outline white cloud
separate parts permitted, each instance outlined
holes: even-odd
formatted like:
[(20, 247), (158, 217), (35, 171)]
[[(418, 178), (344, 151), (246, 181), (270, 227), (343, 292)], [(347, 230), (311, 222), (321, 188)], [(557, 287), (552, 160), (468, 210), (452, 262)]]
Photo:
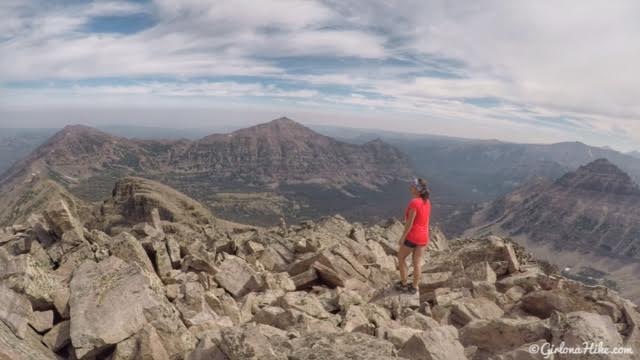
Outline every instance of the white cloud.
[[(595, 132), (610, 143), (623, 140), (640, 144), (640, 79), (639, 2), (626, 0), (604, 3), (565, 0), (552, 2), (486, 0), (470, 2), (408, 0), (401, 2), (365, 0), (234, 0), (156, 0), (147, 4), (117, 1), (59, 3), (39, 0), (26, 1), (4, 0), (0, 7), (0, 76), (0, 82), (64, 80), (78, 83), (72, 87), (20, 89), (5, 86), (3, 106), (12, 106), (30, 97), (36, 105), (57, 101), (77, 104), (98, 93), (108, 97), (111, 104), (143, 103), (153, 106), (174, 97), (187, 104), (189, 98), (285, 98), (297, 106), (322, 107), (329, 113), (348, 107), (359, 107), (397, 119), (409, 113), (429, 117), (450, 126), (452, 134), (465, 128), (457, 123), (484, 124), (487, 130), (508, 138), (513, 129), (536, 127), (550, 139), (578, 137), (593, 139)], [(153, 19), (153, 26), (134, 34), (90, 33), (84, 27), (97, 16), (123, 16), (141, 13)], [(496, 98), (493, 107), (480, 107), (464, 102), (469, 98)], [(252, 83), (223, 80), (196, 81), (203, 77), (253, 77)], [(115, 85), (88, 85), (83, 79), (116, 78)], [(554, 124), (538, 118), (561, 119)], [(131, 85), (131, 80), (150, 79)], [(338, 86), (343, 92), (331, 92)], [(289, 86), (274, 85), (285, 81)]]

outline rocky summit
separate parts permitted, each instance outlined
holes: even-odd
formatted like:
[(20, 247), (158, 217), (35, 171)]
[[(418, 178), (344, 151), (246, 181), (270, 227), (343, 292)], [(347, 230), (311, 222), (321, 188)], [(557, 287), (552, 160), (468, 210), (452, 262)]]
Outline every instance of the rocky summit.
[[(433, 229), (418, 294), (399, 293), (390, 285), (397, 280), (396, 244), (404, 225), (394, 220), (371, 226), (352, 223), (337, 215), (276, 227), (247, 226), (217, 219), (205, 207), (170, 187), (140, 178), (121, 179), (109, 198), (84, 211), (68, 197), (51, 198), (37, 213), (0, 231), (0, 359), (216, 359), (220, 360), (261, 359), (543, 359), (542, 354), (529, 354), (530, 345), (581, 346), (586, 341), (630, 349), (634, 354), (594, 355), (588, 359), (635, 359), (640, 353), (640, 315), (638, 307), (605, 286), (588, 286), (559, 275), (553, 266), (534, 259), (513, 241), (494, 236), (448, 242), (437, 229)], [(574, 359), (567, 355), (554, 355), (553, 359)]]

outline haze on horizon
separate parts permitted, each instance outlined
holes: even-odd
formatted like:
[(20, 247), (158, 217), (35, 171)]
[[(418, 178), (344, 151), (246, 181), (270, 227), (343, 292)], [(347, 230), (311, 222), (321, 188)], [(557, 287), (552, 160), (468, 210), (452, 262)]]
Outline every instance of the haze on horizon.
[(310, 126), (320, 124), (522, 142), (579, 141), (626, 151), (640, 148), (640, 43), (640, 2), (626, 0), (604, 3), (577, 1), (542, 2), (522, 1), (487, 1), (452, 3), (444, 1), (284, 0), (248, 1), (162, 0), (144, 1), (85, 1), (3, 0), (0, 7), (0, 89), (0, 127), (58, 127), (75, 122), (90, 125), (122, 124), (167, 127), (206, 127), (223, 124), (255, 125), (283, 115)]

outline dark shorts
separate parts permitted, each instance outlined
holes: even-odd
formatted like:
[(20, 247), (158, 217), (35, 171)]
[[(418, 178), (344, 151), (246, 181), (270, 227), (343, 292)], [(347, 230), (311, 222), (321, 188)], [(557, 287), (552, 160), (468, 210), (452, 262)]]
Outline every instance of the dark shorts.
[(407, 239), (407, 240), (404, 241), (404, 245), (410, 248), (414, 248), (423, 246), (425, 245), (419, 245), (415, 243), (414, 243)]

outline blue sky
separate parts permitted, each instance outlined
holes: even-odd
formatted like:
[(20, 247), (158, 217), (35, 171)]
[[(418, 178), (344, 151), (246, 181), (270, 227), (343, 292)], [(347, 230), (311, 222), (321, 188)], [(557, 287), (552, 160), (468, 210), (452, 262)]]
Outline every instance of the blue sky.
[[(640, 5), (637, 1), (596, 2), (574, 1), (495, 1), (451, 2), (447, 1), (307, 0), (216, 1), (194, 0), (102, 1), (3, 0), (0, 5), (0, 126), (59, 126), (71, 122), (93, 124), (111, 112), (121, 114), (112, 122), (121, 124), (129, 108), (132, 115), (125, 120), (140, 125), (200, 127), (210, 122), (239, 121), (256, 124), (284, 114), (303, 123), (341, 125), (523, 142), (581, 141), (625, 150), (640, 149), (640, 41)], [(169, 109), (182, 114), (180, 121), (157, 117), (158, 109)], [(207, 120), (201, 117), (203, 109), (211, 112)]]

